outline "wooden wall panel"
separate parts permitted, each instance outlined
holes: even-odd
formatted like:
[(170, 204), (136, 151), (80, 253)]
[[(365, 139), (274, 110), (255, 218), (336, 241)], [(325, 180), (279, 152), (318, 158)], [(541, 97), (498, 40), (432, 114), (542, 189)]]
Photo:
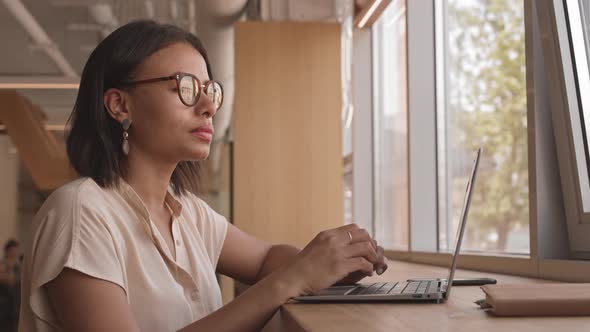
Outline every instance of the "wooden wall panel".
[(335, 23), (244, 22), (236, 25), (235, 35), (236, 51), (236, 94), (234, 116), (234, 220), (235, 224), (251, 234), (275, 243), (287, 243), (303, 246), (321, 230), (343, 225), (343, 204), (341, 128), (341, 60), (340, 25)]

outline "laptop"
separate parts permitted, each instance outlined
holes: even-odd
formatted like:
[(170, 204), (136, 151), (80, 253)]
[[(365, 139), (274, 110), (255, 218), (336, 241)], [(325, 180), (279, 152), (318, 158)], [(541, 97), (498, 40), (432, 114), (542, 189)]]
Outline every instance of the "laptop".
[(464, 233), (471, 200), (472, 192), (475, 181), (480, 158), (482, 152), (482, 148), (478, 148), (473, 164), (469, 181), (467, 184), (460, 220), (460, 225), (457, 234), (454, 255), (447, 280), (441, 279), (423, 279), (416, 281), (382, 282), (367, 284), (360, 284), (341, 286), (332, 286), (313, 294), (296, 297), (293, 299), (302, 302), (367, 302), (380, 301), (403, 302), (433, 302), (440, 303), (445, 301), (449, 298), (454, 275)]

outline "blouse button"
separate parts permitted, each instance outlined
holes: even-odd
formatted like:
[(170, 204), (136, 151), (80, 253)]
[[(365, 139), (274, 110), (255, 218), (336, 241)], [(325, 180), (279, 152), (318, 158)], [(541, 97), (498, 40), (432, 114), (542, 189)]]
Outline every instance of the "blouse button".
[(181, 242), (178, 238), (176, 241), (176, 245), (179, 246), (181, 245)]

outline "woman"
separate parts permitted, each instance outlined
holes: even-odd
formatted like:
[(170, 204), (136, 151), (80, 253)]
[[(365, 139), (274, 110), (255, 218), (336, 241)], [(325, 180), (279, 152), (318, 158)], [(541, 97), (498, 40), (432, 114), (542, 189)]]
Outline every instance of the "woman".
[[(89, 58), (82, 75), (77, 99), (71, 118), (71, 129), (67, 141), (68, 155), (73, 166), (82, 178), (65, 185), (51, 195), (37, 214), (25, 256), (20, 331), (196, 331), (259, 330), (279, 306), (292, 297), (316, 291), (338, 282), (356, 282), (375, 270), (381, 273), (386, 269), (382, 248), (378, 247), (365, 231), (352, 224), (321, 233), (302, 250), (286, 245), (272, 245), (248, 235), (232, 225), (193, 194), (198, 173), (198, 161), (208, 157), (213, 131), (212, 119), (224, 100), (221, 85), (213, 80), (206, 51), (195, 36), (176, 27), (148, 21), (137, 21), (119, 28), (98, 45)], [(253, 285), (230, 304), (222, 306), (220, 292), (215, 275), (216, 271)]]

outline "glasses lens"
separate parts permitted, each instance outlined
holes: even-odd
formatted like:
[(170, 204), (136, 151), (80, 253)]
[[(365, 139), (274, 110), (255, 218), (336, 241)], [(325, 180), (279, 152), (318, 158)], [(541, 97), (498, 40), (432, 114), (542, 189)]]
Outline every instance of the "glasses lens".
[(191, 76), (185, 76), (181, 78), (179, 84), (180, 92), (180, 96), (182, 100), (185, 104), (192, 105), (196, 104), (197, 98), (197, 90), (196, 88), (198, 84)]
[(223, 90), (221, 86), (218, 82), (213, 81), (209, 81), (206, 86), (205, 89), (205, 93), (214, 104), (217, 110), (221, 107), (223, 100)]

